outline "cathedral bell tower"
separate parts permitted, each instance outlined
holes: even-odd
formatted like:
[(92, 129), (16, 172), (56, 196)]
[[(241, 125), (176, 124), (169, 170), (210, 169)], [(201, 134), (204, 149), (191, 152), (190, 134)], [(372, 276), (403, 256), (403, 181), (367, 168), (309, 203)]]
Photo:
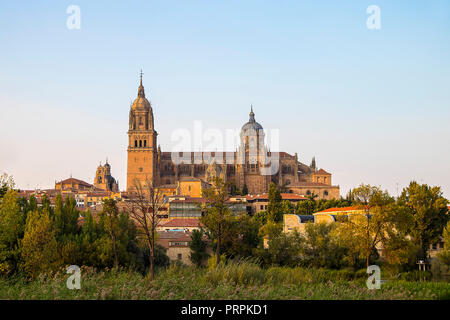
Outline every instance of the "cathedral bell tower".
[(154, 129), (154, 121), (153, 114), (150, 102), (146, 99), (142, 79), (142, 70), (140, 76), (140, 85), (138, 89), (138, 95), (131, 106), (129, 116), (129, 129), (128, 134), (129, 140), (127, 152), (128, 153), (127, 166), (127, 192), (134, 192), (136, 184), (140, 182), (142, 186), (145, 186), (146, 181), (150, 181), (155, 186), (157, 182), (156, 168), (157, 160), (157, 133)]

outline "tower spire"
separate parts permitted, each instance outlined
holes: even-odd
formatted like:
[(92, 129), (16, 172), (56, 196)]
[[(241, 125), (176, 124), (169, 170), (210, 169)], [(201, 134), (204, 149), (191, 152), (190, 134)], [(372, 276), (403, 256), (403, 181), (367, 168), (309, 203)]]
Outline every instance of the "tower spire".
[(141, 68), (140, 77), (140, 85), (138, 91), (138, 97), (145, 98), (145, 93), (143, 85), (143, 73)]
[(249, 120), (250, 122), (254, 122), (255, 120), (254, 116), (253, 107), (251, 103), (251, 111), (249, 115)]

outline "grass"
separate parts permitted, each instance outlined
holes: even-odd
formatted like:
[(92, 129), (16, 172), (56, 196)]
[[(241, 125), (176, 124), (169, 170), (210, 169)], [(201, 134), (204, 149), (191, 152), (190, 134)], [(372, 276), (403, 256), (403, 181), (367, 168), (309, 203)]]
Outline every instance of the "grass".
[(218, 266), (214, 269), (202, 269), (174, 265), (158, 273), (154, 282), (133, 271), (121, 270), (108, 270), (96, 272), (93, 268), (83, 267), (81, 273), (81, 290), (69, 290), (66, 286), (68, 275), (62, 272), (47, 276), (42, 276), (32, 281), (28, 281), (20, 277), (6, 279), (0, 277), (0, 299), (44, 299), (48, 300), (61, 299), (192, 299), (314, 299), (336, 300), (349, 299), (450, 299), (450, 283), (442, 282), (416, 282), (401, 280), (391, 281), (383, 284), (380, 290), (368, 290), (365, 285), (366, 277), (364, 273), (345, 270), (335, 271), (319, 269), (310, 269), (279, 267), (263, 269), (257, 264), (247, 261)]

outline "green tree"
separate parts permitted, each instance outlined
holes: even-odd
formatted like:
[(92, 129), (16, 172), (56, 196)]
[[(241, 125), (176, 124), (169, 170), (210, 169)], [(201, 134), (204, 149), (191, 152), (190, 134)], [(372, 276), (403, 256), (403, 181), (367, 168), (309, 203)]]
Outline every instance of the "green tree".
[(295, 266), (299, 264), (300, 260), (300, 251), (304, 240), (302, 236), (297, 232), (287, 234), (282, 232), (281, 231), (278, 235), (274, 236), (269, 239), (267, 248), (262, 248), (255, 250), (255, 254), (263, 261), (266, 266), (276, 265), (283, 266)]
[(206, 211), (205, 215), (200, 218), (201, 221), (207, 229), (209, 234), (216, 245), (215, 252), (217, 265), (219, 266), (223, 240), (232, 232), (232, 227), (231, 223), (232, 217), (232, 213), (230, 209), (229, 198), (230, 197), (227, 191), (228, 184), (224, 182), (221, 178), (215, 176), (211, 187), (202, 190), (202, 195), (206, 200), (205, 211)]
[(244, 185), (242, 191), (242, 195), (244, 196), (248, 194), (248, 188), (246, 184), (244, 182)]
[(308, 199), (308, 200), (299, 201), (297, 204), (296, 213), (300, 215), (311, 215), (316, 212), (316, 202), (317, 201)]
[(121, 231), (119, 223), (119, 211), (117, 207), (115, 199), (106, 199), (103, 203), (103, 210), (100, 217), (104, 219), (105, 228), (109, 234), (112, 244), (114, 256), (114, 265), (117, 269), (119, 265), (119, 260), (117, 244), (119, 235)]
[(24, 216), (17, 202), (17, 192), (13, 190), (9, 189), (4, 195), (0, 205), (0, 274), (4, 274), (8, 275), (16, 271), (19, 258), (19, 252), (18, 248), (19, 240), (23, 235), (25, 224)]
[(57, 266), (58, 258), (57, 241), (56, 241), (54, 228), (48, 212), (31, 211), (28, 215), (26, 223), (25, 233), (21, 243), (21, 256), (22, 260), (21, 264), (21, 268), (26, 274), (32, 278), (36, 278), (39, 274), (55, 270)]
[(444, 250), (441, 251), (438, 255), (439, 260), (443, 263), (448, 267), (450, 267), (450, 221), (449, 221), (446, 226), (443, 233), (444, 245)]
[(443, 197), (440, 187), (431, 187), (425, 184), (419, 184), (413, 180), (402, 192), (399, 198), (398, 203), (408, 208), (413, 216), (413, 226), (411, 229), (411, 234), (420, 248), (419, 258), (423, 260), (427, 260), (427, 255), (430, 244), (438, 241), (448, 220), (447, 209), (448, 200)]
[(5, 173), (4, 173), (0, 175), (0, 203), (1, 201), (1, 200), (9, 190), (14, 189), (15, 185), (14, 181), (12, 177)]
[(387, 216), (389, 215), (389, 205), (393, 203), (394, 199), (386, 192), (377, 187), (363, 184), (353, 190), (354, 200), (357, 206), (362, 212), (362, 214), (352, 215), (349, 219), (347, 223), (342, 224), (342, 228), (346, 238), (351, 237), (352, 239), (348, 243), (352, 243), (353, 251), (359, 251), (361, 256), (365, 258), (366, 266), (369, 267), (371, 257), (377, 255), (377, 247), (382, 241), (389, 224), (389, 220)]
[(283, 200), (281, 204), (281, 210), (282, 214), (294, 214), (296, 212), (296, 208), (294, 204), (291, 202), (287, 200)]
[(319, 223), (306, 223), (305, 232), (304, 243), (301, 250), (304, 261), (306, 265), (318, 268), (322, 267), (329, 268), (340, 268), (344, 263), (344, 259), (346, 252), (346, 248), (339, 245), (333, 232), (336, 226), (335, 224)]
[(270, 219), (275, 222), (279, 222), (283, 220), (282, 201), (282, 197), (280, 192), (274, 182), (271, 182), (269, 186), (269, 190), (268, 199), (269, 200), (268, 207), (267, 211), (268, 211)]
[(209, 257), (209, 254), (206, 252), (207, 248), (207, 244), (205, 240), (204, 239), (204, 234), (203, 230), (193, 230), (192, 234), (191, 235), (191, 241), (189, 245), (191, 252), (190, 257), (190, 261), (191, 259), (192, 263), (199, 267), (200, 267), (205, 260)]

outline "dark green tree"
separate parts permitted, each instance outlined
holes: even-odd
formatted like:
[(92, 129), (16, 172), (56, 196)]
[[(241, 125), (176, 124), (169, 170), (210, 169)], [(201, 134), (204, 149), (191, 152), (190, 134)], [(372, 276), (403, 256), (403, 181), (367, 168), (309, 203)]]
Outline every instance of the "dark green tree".
[(271, 182), (269, 188), (268, 201), (269, 199), (268, 207), (269, 219), (270, 219), (275, 222), (279, 222), (282, 221), (283, 217), (282, 204), (282, 197), (280, 192), (274, 182)]
[(190, 257), (190, 261), (191, 259), (192, 263), (199, 267), (203, 264), (203, 263), (209, 256), (209, 255), (206, 250), (207, 250), (207, 244), (205, 240), (204, 239), (204, 234), (203, 230), (193, 230), (192, 234), (191, 235), (191, 241), (189, 245), (191, 252)]
[(246, 184), (244, 184), (242, 191), (242, 195), (244, 196), (248, 194), (248, 188)]

